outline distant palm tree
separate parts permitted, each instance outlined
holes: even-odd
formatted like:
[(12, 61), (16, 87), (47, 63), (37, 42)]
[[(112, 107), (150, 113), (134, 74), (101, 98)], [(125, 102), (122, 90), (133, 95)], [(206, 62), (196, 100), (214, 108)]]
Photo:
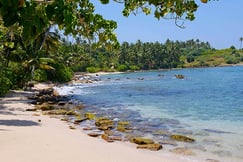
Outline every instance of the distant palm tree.
[(243, 37), (240, 37), (240, 49), (242, 49), (242, 47)]

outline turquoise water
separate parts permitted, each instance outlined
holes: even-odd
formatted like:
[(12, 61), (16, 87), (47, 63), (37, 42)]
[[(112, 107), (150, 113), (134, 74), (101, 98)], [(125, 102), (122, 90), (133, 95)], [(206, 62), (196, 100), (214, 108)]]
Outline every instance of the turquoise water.
[[(72, 86), (64, 89), (65, 93), (72, 95), (74, 99), (86, 104), (88, 111), (95, 112), (101, 115), (106, 115), (119, 120), (127, 120), (132, 121), (133, 125), (137, 128), (137, 134), (152, 137), (158, 141), (170, 140), (163, 136), (152, 133), (161, 130), (176, 134), (183, 134), (192, 137), (196, 139), (196, 144), (191, 144), (177, 143), (177, 147), (184, 147), (189, 148), (196, 152), (199, 157), (212, 157), (221, 161), (243, 161), (243, 66), (236, 66), (234, 67), (200, 68), (192, 69), (167, 70), (159, 71), (128, 73), (117, 74), (98, 76), (101, 81), (91, 84)], [(183, 79), (176, 79), (175, 74), (181, 74), (186, 77)], [(176, 146), (168, 145), (165, 149), (171, 149)]]

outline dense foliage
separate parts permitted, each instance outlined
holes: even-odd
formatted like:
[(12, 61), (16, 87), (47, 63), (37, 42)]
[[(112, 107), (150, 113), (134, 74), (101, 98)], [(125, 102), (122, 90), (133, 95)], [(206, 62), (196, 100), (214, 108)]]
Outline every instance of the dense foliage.
[[(51, 80), (61, 82), (65, 82), (70, 80), (72, 76), (72, 71), (83, 71), (96, 72), (101, 70), (108, 71), (113, 71), (117, 70), (122, 71), (130, 70), (168, 68), (183, 66), (185, 62), (195, 62), (198, 56), (205, 51), (209, 50), (210, 46), (201, 44), (197, 42), (198, 48), (196, 49), (185, 42), (179, 42), (167, 41), (164, 45), (158, 42), (152, 43), (145, 43), (138, 41), (135, 43), (122, 43), (120, 49), (114, 31), (117, 26), (116, 22), (110, 20), (106, 20), (100, 15), (95, 13), (95, 6), (88, 0), (74, 0), (70, 1), (58, 0), (0, 0), (0, 70), (0, 80), (1, 86), (0, 91), (0, 95), (4, 94), (11, 88), (21, 88), (27, 85), (27, 82), (33, 80), (42, 81)], [(146, 14), (154, 14), (155, 19), (166, 18), (177, 20), (193, 20), (198, 6), (195, 0), (187, 0), (183, 1), (173, 0), (133, 0), (129, 1), (121, 0), (115, 0), (113, 1), (124, 6), (123, 15), (128, 16), (132, 13), (136, 14), (141, 11)], [(60, 37), (64, 35), (77, 39), (75, 44), (71, 44)], [(225, 57), (228, 63), (234, 63), (239, 61), (238, 56), (241, 58), (241, 54), (235, 53), (238, 58)], [(109, 0), (99, 0), (104, 4), (109, 3)], [(200, 0), (204, 3), (208, 0)], [(187, 59), (181, 59), (183, 55)], [(60, 35), (60, 31), (64, 33)]]

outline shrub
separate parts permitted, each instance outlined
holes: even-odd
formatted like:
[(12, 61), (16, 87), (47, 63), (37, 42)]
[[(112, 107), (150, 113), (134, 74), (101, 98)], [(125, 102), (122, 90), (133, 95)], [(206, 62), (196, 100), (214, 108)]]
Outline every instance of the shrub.
[(48, 80), (60, 82), (67, 82), (71, 80), (73, 75), (73, 74), (72, 70), (68, 67), (61, 63), (52, 63), (54, 64), (50, 65), (56, 69), (51, 71), (46, 71)]
[(0, 86), (1, 84), (0, 89), (0, 96), (2, 96), (7, 93), (10, 89), (12, 84), (10, 80), (4, 76), (0, 76)]
[(88, 67), (87, 66), (86, 71), (90, 73), (95, 73), (100, 71), (100, 68), (94, 67)]
[(133, 65), (134, 66), (129, 66), (129, 69), (132, 71), (137, 71), (141, 69), (137, 66)]
[(38, 69), (36, 70), (35, 70), (33, 78), (35, 81), (44, 82), (42, 81), (47, 81), (47, 75), (45, 70)]
[(118, 71), (127, 71), (128, 69), (128, 67), (126, 65), (122, 64), (123, 65), (119, 65), (117, 68)]
[(186, 59), (188, 63), (194, 62), (195, 59), (193, 55), (188, 55), (186, 58)]
[(233, 57), (227, 56), (229, 57), (225, 57), (225, 62), (228, 64), (236, 64), (240, 62), (240, 58), (239, 57), (235, 57), (231, 56)]

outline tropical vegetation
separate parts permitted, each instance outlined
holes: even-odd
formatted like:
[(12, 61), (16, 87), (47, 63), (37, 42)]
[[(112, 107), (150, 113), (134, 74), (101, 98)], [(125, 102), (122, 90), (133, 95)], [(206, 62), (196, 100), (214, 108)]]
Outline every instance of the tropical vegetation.
[[(73, 72), (80, 71), (96, 72), (101, 71), (130, 71), (166, 68), (205, 66), (218, 65), (223, 62), (230, 63), (237, 63), (242, 60), (242, 52), (232, 48), (222, 51), (213, 50), (208, 42), (202, 42), (198, 40), (189, 40), (184, 42), (167, 40), (165, 43), (155, 42), (143, 42), (139, 40), (134, 43), (123, 42), (119, 45), (114, 31), (117, 26), (116, 22), (104, 19), (101, 15), (95, 13), (95, 6), (88, 0), (74, 0), (70, 1), (58, 0), (33, 0), (29, 1), (25, 0), (0, 0), (0, 86), (0, 95), (7, 93), (9, 89), (23, 88), (28, 82), (33, 80), (42, 81), (50, 80), (60, 82), (67, 82), (72, 78)], [(175, 22), (187, 20), (194, 20), (194, 15), (199, 5), (193, 0), (188, 1), (168, 0), (162, 2), (158, 0), (140, 0), (132, 1), (114, 0), (114, 2), (124, 5), (123, 15), (127, 16), (141, 11), (146, 14), (153, 14), (156, 19), (167, 18), (175, 20)], [(207, 58), (214, 55), (215, 61), (211, 61)], [(99, 0), (104, 4), (109, 3), (109, 0)], [(202, 0), (203, 4), (208, 0)]]

